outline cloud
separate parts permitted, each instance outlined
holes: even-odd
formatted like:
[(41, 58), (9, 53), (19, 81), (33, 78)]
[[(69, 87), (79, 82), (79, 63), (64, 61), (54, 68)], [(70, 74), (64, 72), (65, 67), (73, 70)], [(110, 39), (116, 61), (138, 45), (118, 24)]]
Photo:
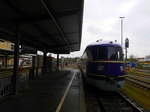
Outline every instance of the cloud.
[(127, 0), (122, 3), (121, 4), (119, 7), (119, 9), (118, 9), (121, 14), (128, 15), (126, 14), (131, 13), (132, 9), (136, 7), (139, 3), (139, 1), (137, 0)]
[(142, 57), (150, 54), (150, 18), (149, 13), (150, 15), (150, 10), (149, 3), (150, 5), (150, 0), (85, 0), (83, 27), (81, 50), (75, 54), (81, 56), (86, 46), (92, 42), (102, 38), (104, 40), (118, 40), (119, 43), (120, 41), (120, 16), (125, 16), (125, 18), (123, 22), (124, 36), (124, 40), (127, 36), (128, 37), (130, 41), (130, 48), (128, 49), (129, 55), (133, 54), (137, 56), (138, 57)]
[(100, 34), (100, 29), (95, 26), (91, 25), (87, 27), (87, 32), (91, 33), (92, 35), (96, 35)]

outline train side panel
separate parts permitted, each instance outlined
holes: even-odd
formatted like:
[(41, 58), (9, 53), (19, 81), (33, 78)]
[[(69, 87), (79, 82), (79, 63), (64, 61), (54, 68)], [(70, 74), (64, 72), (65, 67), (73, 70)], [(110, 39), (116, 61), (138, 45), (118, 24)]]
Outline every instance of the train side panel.
[(114, 76), (121, 76), (125, 75), (124, 63), (119, 63), (115, 62), (117, 63), (102, 62), (98, 61), (100, 62), (87, 62), (87, 73), (89, 73), (99, 75)]

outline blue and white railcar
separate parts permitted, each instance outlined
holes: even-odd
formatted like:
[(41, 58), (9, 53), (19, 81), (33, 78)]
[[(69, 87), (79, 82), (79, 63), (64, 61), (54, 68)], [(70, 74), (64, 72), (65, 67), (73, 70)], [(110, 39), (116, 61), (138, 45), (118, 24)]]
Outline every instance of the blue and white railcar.
[(97, 42), (97, 43), (89, 45), (87, 47), (81, 58), (81, 69), (83, 73), (83, 75), (85, 79), (88, 83), (98, 87), (103, 90), (109, 91), (113, 91), (117, 90), (122, 87), (124, 83), (125, 69), (123, 58), (123, 53), (121, 45), (114, 43), (111, 42), (107, 43), (101, 43)]

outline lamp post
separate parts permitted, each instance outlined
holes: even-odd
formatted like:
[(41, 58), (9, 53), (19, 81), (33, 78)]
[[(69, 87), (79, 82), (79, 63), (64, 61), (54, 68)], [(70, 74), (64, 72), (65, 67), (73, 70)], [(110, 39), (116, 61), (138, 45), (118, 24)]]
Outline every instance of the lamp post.
[(126, 17), (120, 17), (121, 21), (121, 45), (123, 48), (123, 19)]

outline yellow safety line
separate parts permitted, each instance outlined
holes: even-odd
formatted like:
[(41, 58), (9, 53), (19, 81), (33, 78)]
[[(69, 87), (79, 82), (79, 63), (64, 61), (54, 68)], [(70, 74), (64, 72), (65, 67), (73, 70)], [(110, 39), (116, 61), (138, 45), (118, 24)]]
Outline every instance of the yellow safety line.
[(97, 76), (102, 77), (106, 77), (106, 75), (99, 75), (91, 74), (87, 74), (90, 76)]
[[(93, 74), (89, 74), (87, 75), (92, 76), (105, 77), (109, 77), (109, 75), (97, 75)], [(113, 76), (116, 77), (127, 77), (125, 76)]]
[(76, 74), (76, 72), (74, 72), (74, 75), (73, 75), (71, 80), (68, 85), (63, 96), (60, 101), (58, 107), (57, 106), (56, 112), (60, 112), (62, 106), (67, 95), (72, 84), (74, 78)]

